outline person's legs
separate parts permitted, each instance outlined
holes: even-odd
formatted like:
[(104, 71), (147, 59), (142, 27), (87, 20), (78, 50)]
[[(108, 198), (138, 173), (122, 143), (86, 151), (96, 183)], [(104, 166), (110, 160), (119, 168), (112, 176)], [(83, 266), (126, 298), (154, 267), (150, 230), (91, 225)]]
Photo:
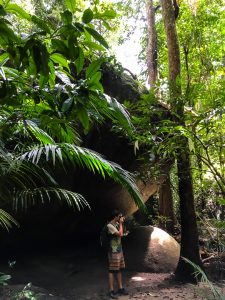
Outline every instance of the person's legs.
[(113, 272), (109, 272), (108, 275), (108, 281), (109, 287), (109, 291), (113, 291), (114, 289), (114, 276)]
[(109, 294), (108, 294), (111, 299), (117, 299), (118, 297), (116, 294), (114, 290), (114, 273), (109, 271), (108, 276), (109, 290)]
[(108, 252), (108, 268), (109, 266), (108, 277), (109, 293), (110, 294), (108, 294), (111, 299), (116, 299), (118, 298), (114, 290), (114, 274), (116, 271), (116, 269), (114, 263), (114, 256), (112, 252)]
[(122, 274), (121, 270), (125, 268), (125, 265), (123, 253), (122, 251), (119, 256), (119, 272), (117, 274), (117, 279), (118, 289), (117, 294), (120, 295), (128, 295), (128, 292), (124, 289), (122, 281)]
[(120, 270), (118, 273), (117, 271), (117, 275), (116, 273), (118, 288), (119, 290), (123, 288), (122, 281), (122, 273)]

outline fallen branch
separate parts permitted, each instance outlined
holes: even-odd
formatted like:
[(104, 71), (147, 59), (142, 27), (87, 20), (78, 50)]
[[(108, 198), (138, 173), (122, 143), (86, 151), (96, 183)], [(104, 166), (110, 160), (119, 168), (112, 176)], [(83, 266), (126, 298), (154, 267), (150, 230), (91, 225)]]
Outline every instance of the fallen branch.
[(216, 255), (215, 254), (211, 255), (211, 256), (204, 259), (202, 259), (203, 264), (204, 263), (216, 257)]

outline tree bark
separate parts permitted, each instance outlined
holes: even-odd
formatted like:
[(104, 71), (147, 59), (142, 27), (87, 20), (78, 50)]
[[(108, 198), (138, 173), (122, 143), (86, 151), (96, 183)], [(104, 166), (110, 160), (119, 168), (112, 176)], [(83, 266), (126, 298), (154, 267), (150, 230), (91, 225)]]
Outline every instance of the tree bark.
[[(193, 274), (193, 267), (181, 258), (184, 257), (190, 260), (194, 263), (202, 268), (202, 264), (199, 252), (198, 233), (195, 209), (194, 204), (194, 196), (193, 189), (190, 166), (190, 154), (188, 140), (185, 136), (181, 136), (177, 144), (177, 155), (178, 183), (180, 203), (181, 227), (181, 249), (179, 262), (175, 273), (176, 277), (187, 282), (196, 282), (196, 278)], [(168, 54), (169, 72), (170, 101), (175, 124), (178, 125), (185, 126), (184, 119), (184, 104), (182, 98), (180, 75), (180, 53), (176, 27), (174, 9), (172, 0), (161, 0), (161, 3), (165, 30), (167, 39)]]
[(154, 87), (155, 84), (157, 79), (157, 37), (155, 25), (155, 10), (153, 6), (153, 0), (149, 0), (146, 5), (147, 15), (148, 38), (147, 55), (147, 60), (148, 76), (148, 80), (150, 87)]
[[(148, 35), (147, 59), (148, 77), (148, 81), (150, 85), (150, 88), (154, 88), (156, 83), (158, 73), (157, 70), (157, 35), (155, 23), (155, 13), (157, 8), (153, 8), (153, 0), (148, 0), (146, 7), (147, 13)], [(170, 167), (168, 166), (164, 168), (165, 176), (165, 180), (160, 187), (159, 192), (159, 214), (161, 218), (160, 225), (161, 228), (173, 233), (174, 223), (174, 215), (172, 194), (171, 189), (169, 177), (169, 171)]]
[(169, 173), (169, 169), (165, 175), (165, 180), (160, 187), (159, 194), (159, 216), (163, 218), (160, 220), (159, 227), (169, 232), (169, 233), (173, 233), (174, 231), (175, 219), (173, 205), (173, 199), (172, 195), (170, 178)]

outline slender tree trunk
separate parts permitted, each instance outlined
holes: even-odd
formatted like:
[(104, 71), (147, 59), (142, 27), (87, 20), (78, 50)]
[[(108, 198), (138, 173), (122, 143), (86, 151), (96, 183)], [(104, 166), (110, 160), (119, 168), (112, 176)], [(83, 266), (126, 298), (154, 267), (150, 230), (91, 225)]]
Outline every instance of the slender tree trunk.
[[(153, 0), (148, 0), (146, 7), (147, 12), (148, 34), (148, 40), (147, 57), (148, 77), (148, 81), (150, 85), (150, 88), (154, 88), (157, 78), (157, 35), (155, 23), (155, 16), (156, 8), (153, 7)], [(159, 192), (159, 214), (161, 218), (162, 216), (160, 223), (160, 227), (173, 233), (174, 223), (174, 215), (172, 194), (169, 175), (170, 165), (169, 167), (169, 163), (164, 169), (165, 176), (165, 180), (160, 187)]]
[[(193, 274), (193, 267), (185, 262), (182, 258), (183, 257), (187, 258), (197, 265), (199, 265), (202, 269), (202, 265), (199, 252), (198, 233), (194, 202), (193, 188), (191, 175), (188, 139), (182, 135), (177, 145), (177, 166), (178, 170), (180, 207), (181, 221), (181, 249), (179, 262), (175, 274), (178, 278), (187, 281), (196, 282), (196, 278)], [(161, 0), (162, 9), (165, 31), (166, 31), (168, 52), (169, 72), (170, 96), (170, 100), (175, 124), (185, 126), (184, 121), (184, 105), (182, 97), (180, 78), (180, 53), (176, 27), (174, 9), (172, 0)]]
[(147, 14), (148, 34), (147, 58), (148, 76), (148, 81), (150, 85), (150, 87), (154, 87), (157, 77), (157, 38), (155, 24), (155, 10), (153, 6), (153, 0), (149, 0), (146, 5)]

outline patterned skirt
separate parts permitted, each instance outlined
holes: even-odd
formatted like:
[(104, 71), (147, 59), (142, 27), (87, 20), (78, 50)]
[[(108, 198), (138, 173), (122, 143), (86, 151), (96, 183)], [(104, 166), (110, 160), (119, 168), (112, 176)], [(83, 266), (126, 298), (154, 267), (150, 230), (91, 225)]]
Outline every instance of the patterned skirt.
[(112, 253), (111, 251), (109, 252), (108, 253), (108, 262), (109, 272), (117, 272), (125, 268), (125, 263), (124, 258), (123, 251), (116, 253)]

